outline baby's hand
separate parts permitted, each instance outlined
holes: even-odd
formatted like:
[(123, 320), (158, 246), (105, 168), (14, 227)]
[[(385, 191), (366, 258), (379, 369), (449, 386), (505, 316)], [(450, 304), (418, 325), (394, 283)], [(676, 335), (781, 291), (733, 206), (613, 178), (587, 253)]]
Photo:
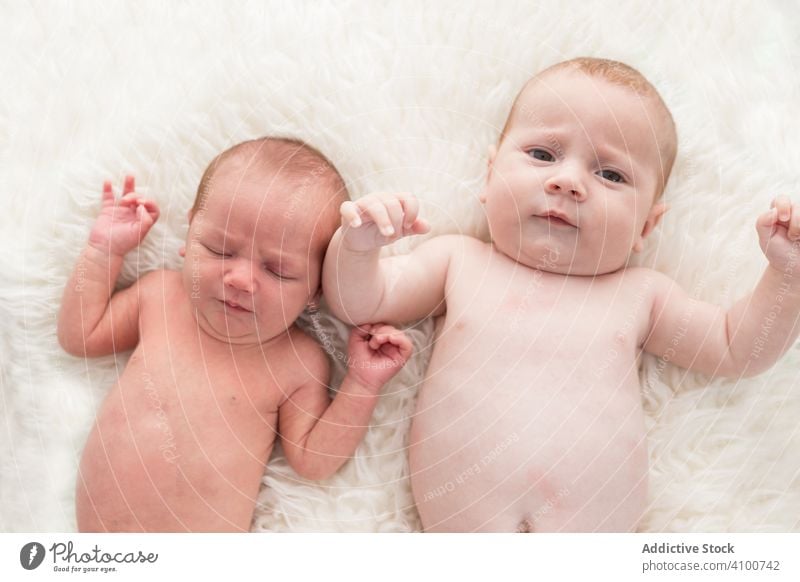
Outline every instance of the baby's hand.
[(90, 233), (89, 244), (99, 250), (113, 255), (122, 256), (139, 245), (159, 217), (159, 209), (154, 201), (139, 197), (135, 192), (134, 176), (126, 176), (121, 199), (115, 199), (111, 181), (105, 181), (103, 187), (101, 211)]
[(394, 193), (374, 194), (365, 196), (356, 201), (348, 201), (343, 203), (340, 208), (342, 218), (343, 242), (346, 249), (358, 252), (374, 250), (390, 243), (404, 236), (415, 234), (424, 234), (429, 231), (429, 226), (425, 220), (418, 217), (419, 205), (417, 200), (412, 194)]
[(800, 204), (793, 203), (788, 196), (779, 196), (772, 202), (770, 210), (759, 216), (756, 224), (760, 245), (771, 266), (782, 272), (787, 272), (790, 262), (797, 262), (800, 258)]
[(404, 333), (389, 325), (379, 324), (366, 324), (354, 328), (351, 333), (348, 348), (349, 373), (354, 374), (361, 384), (378, 392), (384, 384), (390, 380), (405, 364), (411, 355), (413, 350), (412, 343)]

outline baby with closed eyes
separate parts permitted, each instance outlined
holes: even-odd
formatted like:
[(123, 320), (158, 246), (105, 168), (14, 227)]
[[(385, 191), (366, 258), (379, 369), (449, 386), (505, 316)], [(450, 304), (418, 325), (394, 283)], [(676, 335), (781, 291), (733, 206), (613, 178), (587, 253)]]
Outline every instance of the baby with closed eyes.
[(157, 204), (136, 194), (133, 176), (126, 178), (121, 197), (116, 197), (109, 181), (103, 186), (102, 209), (64, 293), (58, 324), (59, 343), (72, 355), (88, 357), (133, 350), (129, 362), (100, 407), (82, 456), (75, 499), (79, 531), (215, 532), (249, 530), (264, 469), (278, 437), (289, 462), (299, 475), (315, 480), (329, 477), (351, 456), (366, 431), (381, 388), (404, 364), (413, 350), (407, 337), (388, 325), (364, 325), (352, 332), (348, 348), (348, 372), (332, 402), (328, 395), (329, 363), (320, 345), (295, 326), (299, 315), (319, 298), (323, 256), (339, 221), (338, 207), (348, 196), (339, 172), (317, 151), (303, 142), (281, 138), (263, 138), (239, 144), (215, 157), (203, 176), (189, 220), (182, 270), (159, 270), (147, 273), (126, 289), (114, 291), (125, 254), (137, 247), (159, 216)]

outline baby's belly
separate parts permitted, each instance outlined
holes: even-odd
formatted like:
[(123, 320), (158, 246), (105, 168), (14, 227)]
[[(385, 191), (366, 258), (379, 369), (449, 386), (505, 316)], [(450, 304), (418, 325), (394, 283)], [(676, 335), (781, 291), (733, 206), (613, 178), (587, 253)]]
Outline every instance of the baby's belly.
[(248, 531), (261, 477), (273, 443), (275, 422), (266, 423), (262, 417), (254, 418), (252, 403), (232, 404), (218, 394), (213, 395), (202, 382), (182, 382), (195, 387), (193, 393), (180, 392), (169, 385), (174, 382), (172, 377), (157, 379), (151, 377), (133, 360), (103, 403), (83, 453), (77, 487), (76, 506), (79, 531)]
[(435, 353), (420, 395), (411, 433), (410, 464), (415, 500), (426, 531), (634, 531), (644, 509), (647, 487), (647, 449), (635, 361), (619, 362), (597, 374), (599, 362), (571, 368), (552, 360), (541, 365), (524, 358), (481, 358), (466, 352)]

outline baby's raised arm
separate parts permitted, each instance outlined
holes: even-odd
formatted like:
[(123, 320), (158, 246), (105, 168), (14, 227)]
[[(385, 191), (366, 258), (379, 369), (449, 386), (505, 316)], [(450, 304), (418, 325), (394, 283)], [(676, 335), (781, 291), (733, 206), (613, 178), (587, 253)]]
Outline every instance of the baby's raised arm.
[(290, 395), (279, 408), (279, 430), (283, 447), (288, 460), (298, 474), (309, 479), (319, 480), (331, 476), (352, 455), (365, 434), (382, 386), (399, 371), (411, 355), (412, 345), (406, 335), (390, 326), (380, 324), (362, 326), (351, 331), (347, 361), (348, 371), (332, 403), (326, 385), (329, 373), (328, 362), (322, 350), (315, 344), (302, 364), (309, 373), (307, 381)]
[(418, 217), (418, 203), (411, 194), (372, 194), (364, 197), (355, 202), (345, 202), (341, 207), (342, 225), (335, 234), (327, 251), (323, 273), (323, 289), (331, 309), (337, 317), (354, 324), (376, 321), (401, 323), (443, 313), (445, 281), (452, 247), (450, 237), (438, 237), (424, 243), (408, 255), (380, 258), (380, 248), (404, 236), (426, 233), (429, 229), (425, 221)]
[(760, 244), (770, 264), (752, 293), (741, 299), (728, 310), (691, 298), (666, 276), (659, 276), (651, 318), (650, 333), (643, 346), (645, 350), (680, 366), (700, 371), (712, 376), (744, 377), (758, 374), (773, 365), (797, 339), (800, 328), (797, 317), (800, 313), (800, 205), (793, 205), (787, 197), (780, 197), (773, 202), (773, 208), (759, 217), (756, 223)]
[(136, 284), (115, 294), (114, 288), (122, 266), (124, 255), (138, 245), (158, 218), (159, 212), (155, 202), (136, 196), (133, 176), (126, 176), (122, 198), (115, 199), (111, 183), (104, 182), (101, 212), (94, 224), (86, 247), (80, 257), (64, 291), (58, 319), (58, 340), (67, 353), (79, 356), (97, 356), (133, 348), (138, 340), (138, 303), (142, 288), (148, 284), (147, 278), (140, 279)]

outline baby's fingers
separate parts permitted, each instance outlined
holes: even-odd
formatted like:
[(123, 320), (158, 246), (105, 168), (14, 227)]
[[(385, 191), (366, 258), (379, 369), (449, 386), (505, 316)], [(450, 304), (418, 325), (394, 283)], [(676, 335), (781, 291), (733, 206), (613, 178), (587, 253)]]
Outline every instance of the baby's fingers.
[(155, 201), (148, 199), (138, 199), (137, 203), (140, 208), (143, 207), (147, 212), (153, 220), (154, 223), (158, 218), (160, 214), (159, 208)]
[(129, 192), (121, 197), (118, 201), (118, 205), (126, 207), (137, 207), (141, 199), (137, 196), (135, 192)]
[(760, 238), (763, 238), (765, 242), (774, 234), (777, 221), (778, 211), (774, 208), (761, 214), (756, 221), (756, 228)]
[(407, 193), (402, 193), (395, 195), (402, 208), (403, 214), (403, 227), (404, 231), (410, 231), (419, 213), (419, 203), (417, 199), (413, 194)]
[(103, 205), (107, 205), (109, 203), (113, 204), (114, 198), (113, 187), (111, 181), (107, 180), (103, 182), (102, 201)]
[(373, 198), (364, 202), (362, 207), (362, 213), (370, 218), (376, 225), (383, 236), (392, 236), (395, 231), (390, 218), (389, 213), (385, 204), (378, 200)]
[(401, 361), (406, 362), (413, 352), (413, 345), (410, 339), (403, 332), (398, 331), (390, 336), (389, 341), (399, 350)]
[(430, 225), (425, 219), (419, 218), (412, 224), (410, 231), (414, 234), (417, 235), (425, 234), (430, 231)]
[(152, 216), (146, 207), (142, 204), (136, 204), (136, 212), (137, 218), (141, 221), (143, 225), (153, 225), (154, 221)]
[(405, 333), (389, 325), (383, 325), (377, 324), (372, 327), (373, 338), (370, 342), (370, 347), (377, 349), (383, 345), (388, 343), (396, 347), (405, 361), (413, 349), (412, 343)]
[(340, 206), (340, 212), (342, 219), (342, 226), (348, 226), (354, 228), (358, 228), (362, 223), (360, 216), (360, 211), (355, 202), (347, 201)]
[(159, 210), (156, 204), (150, 200), (137, 200), (135, 206), (135, 213), (141, 229), (148, 230), (157, 220), (159, 216)]
[(785, 223), (790, 222), (792, 206), (790, 198), (785, 195), (780, 195), (773, 200), (772, 205), (777, 211), (778, 221)]
[(787, 235), (790, 240), (795, 241), (800, 238), (800, 205), (792, 205), (791, 210), (791, 217), (789, 222), (788, 231), (788, 235)]
[(125, 177), (123, 189), (123, 196), (124, 196), (135, 191), (135, 180), (134, 176), (130, 175), (126, 175)]

